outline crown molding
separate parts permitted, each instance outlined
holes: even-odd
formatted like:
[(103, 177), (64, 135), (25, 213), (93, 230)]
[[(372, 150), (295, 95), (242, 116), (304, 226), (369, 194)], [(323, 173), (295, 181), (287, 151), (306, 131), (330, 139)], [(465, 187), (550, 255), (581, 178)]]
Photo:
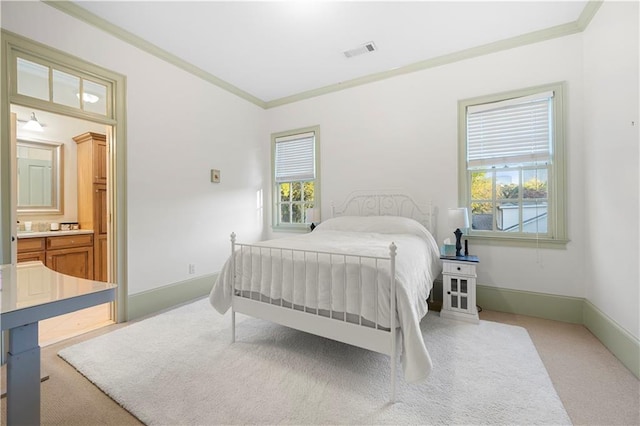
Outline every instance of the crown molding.
[(579, 18), (575, 21), (472, 48), (433, 58), (391, 70), (376, 73), (269, 101), (262, 100), (217, 77), (133, 34), (93, 14), (70, 1), (63, 1), (41, 0), (46, 4), (100, 29), (132, 45), (180, 68), (252, 103), (264, 109), (268, 109), (367, 84), (398, 76), (444, 65), (510, 49), (570, 35), (579, 33), (585, 30), (603, 3), (603, 0), (592, 0), (588, 1)]

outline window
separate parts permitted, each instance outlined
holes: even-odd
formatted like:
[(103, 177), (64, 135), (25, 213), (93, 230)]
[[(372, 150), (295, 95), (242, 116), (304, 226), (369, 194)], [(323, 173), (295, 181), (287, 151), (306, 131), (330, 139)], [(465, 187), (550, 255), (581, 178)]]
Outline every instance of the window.
[(108, 93), (110, 88), (107, 81), (100, 82), (94, 81), (88, 78), (98, 79), (94, 76), (90, 77), (87, 73), (77, 70), (62, 71), (58, 65), (52, 65), (47, 60), (33, 58), (29, 55), (20, 53), (15, 59), (16, 63), (15, 94), (16, 98), (25, 97), (34, 98), (88, 113), (106, 116), (110, 115)]
[(471, 228), (468, 236), (494, 239), (566, 242), (564, 177), (563, 83), (533, 88), (510, 93), (459, 101), (460, 139), (460, 196), (462, 205), (467, 207), (471, 213)]
[(319, 160), (317, 155), (319, 142), (319, 127), (313, 127), (287, 132), (272, 134), (272, 168), (274, 187), (273, 194), (274, 214), (274, 229), (278, 230), (301, 231), (309, 230), (310, 221), (319, 222), (319, 185), (318, 170)]

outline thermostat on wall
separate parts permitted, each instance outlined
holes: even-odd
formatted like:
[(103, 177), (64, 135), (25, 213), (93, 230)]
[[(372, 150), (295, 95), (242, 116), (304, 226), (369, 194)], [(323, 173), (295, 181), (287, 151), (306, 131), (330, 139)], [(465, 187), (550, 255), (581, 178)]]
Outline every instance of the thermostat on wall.
[(212, 169), (211, 172), (211, 182), (216, 183), (220, 183), (220, 171), (215, 169)]

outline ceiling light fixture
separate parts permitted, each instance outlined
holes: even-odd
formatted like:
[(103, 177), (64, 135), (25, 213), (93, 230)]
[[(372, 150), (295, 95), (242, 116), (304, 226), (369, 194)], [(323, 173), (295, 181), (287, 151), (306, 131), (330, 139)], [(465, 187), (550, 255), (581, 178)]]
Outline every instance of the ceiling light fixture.
[[(90, 104), (96, 103), (100, 100), (99, 96), (86, 92), (84, 92), (82, 96), (83, 101), (86, 103), (92, 103)], [(77, 95), (78, 99), (80, 98), (80, 93), (75, 94)]]
[(39, 132), (43, 132), (43, 127), (42, 125), (37, 119), (34, 112), (31, 112), (31, 117), (26, 123), (23, 127), (23, 130), (34, 131)]

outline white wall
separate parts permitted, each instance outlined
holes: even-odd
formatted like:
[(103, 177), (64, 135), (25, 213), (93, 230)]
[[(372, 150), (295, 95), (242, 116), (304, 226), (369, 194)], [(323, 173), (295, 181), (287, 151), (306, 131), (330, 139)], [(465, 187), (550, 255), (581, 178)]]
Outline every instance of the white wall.
[(327, 218), (330, 211), (330, 200), (341, 202), (350, 191), (358, 189), (403, 189), (422, 202), (432, 200), (439, 209), (438, 241), (453, 235), (446, 225), (446, 209), (457, 206), (458, 195), (457, 152), (457, 101), (462, 99), (560, 81), (567, 81), (567, 140), (568, 206), (570, 242), (565, 249), (510, 248), (470, 243), (470, 252), (480, 257), (478, 284), (505, 288), (579, 297), (584, 296), (584, 217), (580, 200), (584, 191), (581, 147), (582, 141), (582, 36), (578, 34), (417, 72), (268, 110), (268, 131), (273, 132), (316, 124), (320, 125), (321, 141), (322, 215)]
[[(128, 274), (129, 294), (134, 294), (202, 275), (219, 271), (229, 252), (229, 232), (236, 231), (245, 242), (262, 238), (263, 220), (257, 207), (256, 193), (262, 189), (263, 171), (262, 158), (269, 155), (268, 135), (264, 125), (265, 114), (262, 109), (67, 15), (41, 2), (2, 2), (2, 27), (8, 30), (127, 76), (127, 194)], [(210, 170), (214, 168), (221, 170), (222, 182), (217, 184), (210, 183)], [(196, 275), (188, 275), (189, 263), (196, 264)]]
[[(457, 102), (461, 99), (559, 81), (567, 81), (567, 163), (569, 244), (563, 249), (512, 248), (475, 244), (470, 249), (481, 258), (478, 282), (483, 285), (586, 298), (630, 332), (638, 337), (638, 79), (638, 3), (605, 3), (586, 32), (389, 79), (265, 111), (39, 2), (2, 2), (2, 27), (75, 55), (127, 76), (129, 293), (133, 294), (186, 279), (188, 263), (196, 263), (197, 275), (218, 271), (228, 252), (228, 231), (235, 230), (244, 242), (262, 237), (261, 190), (269, 201), (269, 133), (320, 124), (323, 215), (328, 216), (331, 199), (339, 202), (354, 189), (404, 189), (423, 202), (431, 199), (439, 209), (438, 241), (451, 234), (446, 225), (445, 209), (457, 205)], [(222, 184), (215, 185), (208, 182), (210, 168), (222, 169)], [(266, 223), (271, 221), (267, 200)], [(620, 230), (622, 222), (630, 234)]]
[(639, 222), (640, 218), (639, 197), (639, 96), (639, 6), (638, 2), (604, 2), (584, 34), (585, 89), (584, 134), (585, 179), (589, 190), (585, 192), (586, 242), (585, 272), (586, 298), (637, 338), (640, 336), (640, 279)]

